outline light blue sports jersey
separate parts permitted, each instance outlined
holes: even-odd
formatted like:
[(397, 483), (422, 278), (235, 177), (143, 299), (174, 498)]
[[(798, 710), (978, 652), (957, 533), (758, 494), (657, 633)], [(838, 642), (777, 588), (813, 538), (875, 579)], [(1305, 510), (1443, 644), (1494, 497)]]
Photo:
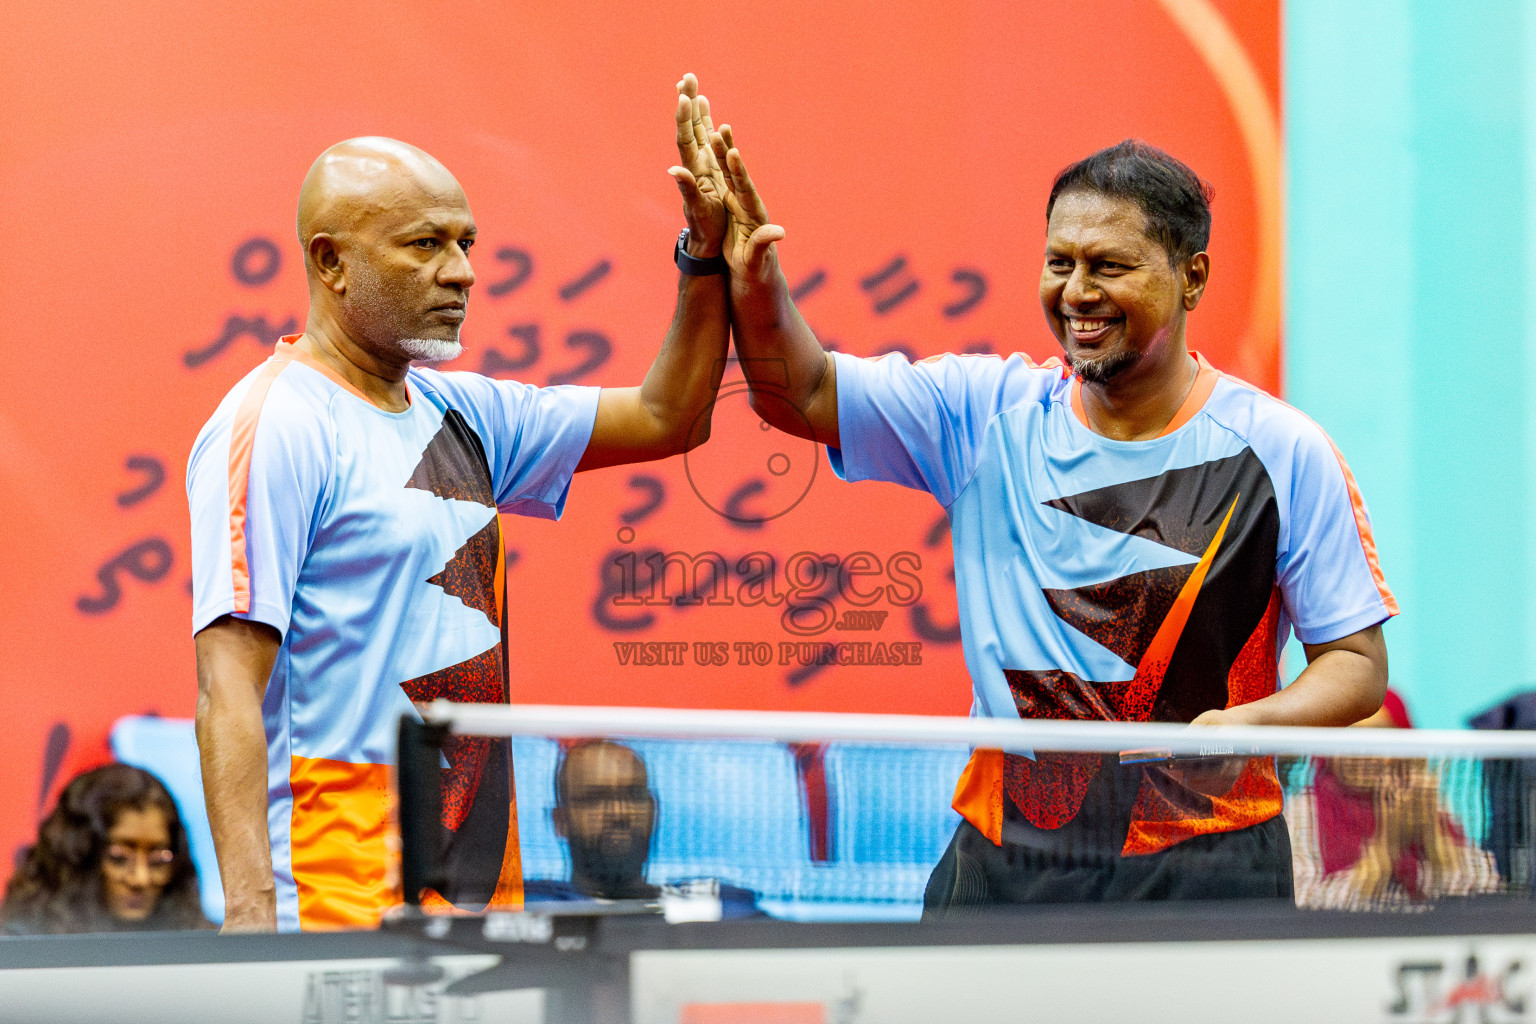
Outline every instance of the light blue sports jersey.
[[(1323, 431), (1295, 409), (1210, 367), (1203, 357), (1192, 393), (1161, 437), (1131, 443), (1094, 434), (1081, 411), (1080, 383), (1054, 361), (1038, 367), (1022, 356), (943, 355), (912, 364), (898, 354), (868, 360), (835, 352), (841, 449), (828, 449), (834, 471), (847, 480), (884, 480), (927, 491), (946, 509), (950, 520), (963, 649), (974, 690), (973, 715), (1188, 722), (1205, 710), (1253, 701), (1276, 691), (1278, 650), (1292, 628), (1303, 643), (1328, 643), (1383, 621), (1398, 611), (1377, 567), (1368, 516), (1346, 465)], [(963, 780), (956, 807), (996, 841), (1003, 789), (1033, 827), (1057, 830), (1071, 821), (1098, 769), (1093, 763), (1009, 757), (1001, 779)], [(1125, 852), (1150, 852), (1197, 833), (1242, 827), (1278, 813), (1278, 785), (1247, 775), (1226, 801), (1143, 793)]]
[[(389, 778), (400, 715), (414, 713), (413, 700), (506, 701), (505, 571), (499, 512), (557, 518), (594, 423), (598, 388), (533, 386), (475, 375), (413, 368), (406, 379), (409, 408), (398, 414), (379, 409), (331, 370), (285, 340), (274, 355), (233, 388), (198, 437), (188, 469), (194, 564), (194, 633), (225, 614), (265, 622), (283, 637), (262, 707), (269, 755), (269, 817), (280, 923), (284, 928), (370, 925), (398, 895), (391, 875)], [(445, 752), (444, 808), (454, 889), (440, 895), (460, 905), (515, 905), (522, 898), (509, 748), (488, 739), (454, 737)]]

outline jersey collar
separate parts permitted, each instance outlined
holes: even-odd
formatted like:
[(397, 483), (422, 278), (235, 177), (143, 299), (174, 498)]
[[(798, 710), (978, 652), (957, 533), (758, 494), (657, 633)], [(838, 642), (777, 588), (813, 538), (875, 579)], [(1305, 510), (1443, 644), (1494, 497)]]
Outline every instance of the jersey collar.
[[(303, 334), (294, 334), (281, 337), (275, 348), (273, 359), (299, 362), (321, 373), (334, 383), (353, 395), (379, 409), (375, 402), (348, 381), (333, 368), (298, 348), (295, 343)], [(407, 404), (411, 403), (410, 389), (407, 387)]]
[[(1199, 352), (1191, 351), (1190, 355), (1195, 358), (1198, 368), (1194, 384), (1175, 415), (1156, 437), (1163, 437), (1169, 435), (1186, 424), (1201, 410), (1213, 391), (1220, 374)], [(1083, 426), (1092, 431), (1082, 399), (1082, 379), (1073, 374), (1071, 381), (1070, 397), (1072, 411)]]

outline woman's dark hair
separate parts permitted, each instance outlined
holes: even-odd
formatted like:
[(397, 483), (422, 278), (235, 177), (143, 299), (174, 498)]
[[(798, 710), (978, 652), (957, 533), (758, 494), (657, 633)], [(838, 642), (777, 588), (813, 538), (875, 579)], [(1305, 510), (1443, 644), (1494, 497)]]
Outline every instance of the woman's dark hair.
[[(210, 927), (200, 910), (197, 876), (185, 831), (170, 793), (154, 775), (133, 766), (115, 763), (80, 774), (65, 787), (54, 810), (42, 822), (37, 843), (26, 850), (6, 889), (0, 920), (7, 930), (28, 933), (58, 933), (124, 930), (178, 930)], [(159, 897), (154, 913), (145, 921), (130, 924), (114, 919), (104, 902), (102, 883), (102, 859), (108, 845), (108, 833), (124, 810), (142, 810), (158, 808), (165, 814), (173, 854), (171, 878)]]
[(1215, 192), (1187, 166), (1163, 151), (1138, 140), (1128, 139), (1068, 166), (1056, 176), (1047, 205), (1047, 222), (1059, 196), (1076, 192), (1096, 193), (1135, 202), (1145, 214), (1147, 235), (1163, 245), (1173, 266), (1208, 247), (1211, 222), (1210, 205)]

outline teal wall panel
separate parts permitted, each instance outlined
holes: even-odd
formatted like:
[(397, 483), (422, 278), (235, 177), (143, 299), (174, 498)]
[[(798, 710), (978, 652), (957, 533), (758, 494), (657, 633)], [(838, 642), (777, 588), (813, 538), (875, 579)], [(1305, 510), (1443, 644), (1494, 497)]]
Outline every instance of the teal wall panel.
[(1291, 0), (1285, 14), (1287, 213), (1285, 380), (1287, 398), (1323, 424), (1347, 456), (1371, 508), (1384, 569), (1404, 611), (1387, 629), (1393, 680), (1422, 726), (1453, 726), (1512, 692), (1536, 686), (1530, 658), (1536, 642), (1536, 605), (1527, 594), (1532, 573), (1528, 497), (1536, 488), (1536, 399), (1528, 155), (1532, 133), (1526, 74), (1532, 54), (1529, 14), (1511, 0), (1468, 0), (1455, 4), (1383, 0), (1349, 3)]

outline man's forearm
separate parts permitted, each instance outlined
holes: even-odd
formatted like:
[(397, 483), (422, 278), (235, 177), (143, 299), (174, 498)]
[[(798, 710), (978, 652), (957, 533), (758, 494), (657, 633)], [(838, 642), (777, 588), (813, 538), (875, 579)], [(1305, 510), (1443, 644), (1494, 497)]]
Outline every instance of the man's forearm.
[(1305, 670), (1287, 687), (1256, 701), (1227, 708), (1207, 710), (1194, 720), (1194, 725), (1261, 725), (1335, 727), (1349, 726), (1373, 714), (1382, 704), (1389, 679), (1387, 650), (1380, 623), (1336, 640), (1319, 644), (1303, 644), (1309, 662)]
[(265, 928), (275, 926), (275, 892), (267, 819), (267, 752), (260, 705), (249, 689), (238, 684), (224, 688), (213, 686), (199, 695), (196, 724), (206, 803), (226, 901), (226, 923), (233, 927)]
[(673, 319), (662, 345), (641, 386), (640, 399), (665, 432), (681, 441), (684, 449), (696, 447), (708, 438), (710, 419), (706, 413), (713, 405), (724, 368), (729, 336), (729, 323), (727, 289), (724, 276), (693, 276), (681, 274)]
[(814, 440), (835, 445), (836, 406), (826, 409), (828, 376), (832, 371), (827, 353), (798, 311), (775, 255), (768, 258), (760, 276), (751, 281), (733, 282), (731, 316), (736, 348), (759, 415), (773, 426), (799, 436), (805, 436), (808, 422), (815, 430)]
[(1263, 699), (1228, 710), (1240, 724), (1302, 726), (1348, 726), (1368, 717), (1380, 708), (1385, 690), (1385, 676), (1370, 658), (1350, 650), (1332, 650), (1319, 655), (1290, 685)]

